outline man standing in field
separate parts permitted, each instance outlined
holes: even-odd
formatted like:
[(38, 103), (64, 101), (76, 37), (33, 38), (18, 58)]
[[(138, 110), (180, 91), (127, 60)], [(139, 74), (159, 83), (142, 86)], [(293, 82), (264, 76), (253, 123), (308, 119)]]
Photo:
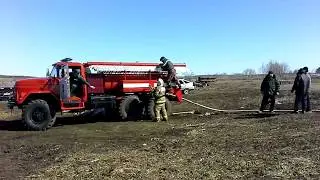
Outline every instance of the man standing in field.
[(267, 75), (264, 79), (261, 85), (261, 92), (263, 95), (263, 99), (261, 104), (259, 113), (262, 113), (265, 108), (269, 102), (269, 99), (271, 102), (269, 111), (272, 112), (274, 111), (275, 101), (276, 95), (279, 95), (280, 84), (279, 83), (272, 71), (269, 71)]
[(167, 83), (168, 82), (175, 82), (178, 87), (181, 88), (181, 86), (178, 79), (176, 75), (176, 71), (172, 62), (166, 58), (165, 57), (161, 57), (160, 60), (162, 63), (163, 64), (160, 64), (161, 68), (163, 71), (167, 71), (168, 73)]
[(160, 112), (162, 112), (163, 119), (164, 121), (168, 121), (168, 118), (166, 109), (165, 105), (166, 103), (165, 92), (166, 90), (164, 86), (164, 82), (160, 77), (157, 82), (157, 87), (154, 89), (153, 89), (152, 93), (155, 99), (155, 113), (157, 122), (160, 122), (161, 120), (161, 116)]
[(311, 112), (310, 94), (311, 82), (311, 77), (308, 71), (308, 67), (304, 67), (303, 69), (303, 73), (302, 76), (301, 76), (304, 82), (305, 90), (304, 99), (306, 102), (306, 112)]
[(302, 67), (297, 73), (297, 75), (294, 82), (291, 92), (291, 93), (295, 92), (295, 96), (294, 111), (296, 113), (298, 113), (299, 108), (299, 104), (301, 104), (302, 108), (302, 112), (304, 112), (305, 111), (306, 103), (304, 100), (304, 82), (302, 78), (302, 74), (304, 73)]

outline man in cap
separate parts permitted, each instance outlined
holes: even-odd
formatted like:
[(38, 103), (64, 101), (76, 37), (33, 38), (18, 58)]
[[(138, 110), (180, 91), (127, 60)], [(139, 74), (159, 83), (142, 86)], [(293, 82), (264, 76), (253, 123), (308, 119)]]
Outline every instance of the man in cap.
[(164, 86), (164, 82), (160, 77), (157, 82), (157, 87), (154, 89), (153, 89), (152, 93), (155, 99), (155, 109), (156, 121), (159, 122), (161, 121), (161, 116), (160, 112), (162, 112), (163, 120), (165, 121), (169, 120), (168, 119), (167, 113), (165, 105), (166, 103), (165, 92), (166, 90)]
[(162, 70), (167, 71), (168, 73), (167, 83), (168, 82), (173, 82), (181, 88), (181, 86), (178, 79), (176, 75), (176, 71), (172, 62), (166, 58), (165, 57), (161, 57), (160, 60), (163, 63), (161, 64), (160, 65)]
[(263, 111), (269, 102), (269, 99), (271, 102), (269, 111), (272, 112), (274, 111), (275, 101), (276, 95), (280, 95), (279, 94), (280, 85), (276, 77), (272, 71), (269, 71), (265, 78), (264, 78), (262, 83), (261, 86), (261, 92), (263, 95), (263, 100), (262, 100), (259, 113), (263, 112)]

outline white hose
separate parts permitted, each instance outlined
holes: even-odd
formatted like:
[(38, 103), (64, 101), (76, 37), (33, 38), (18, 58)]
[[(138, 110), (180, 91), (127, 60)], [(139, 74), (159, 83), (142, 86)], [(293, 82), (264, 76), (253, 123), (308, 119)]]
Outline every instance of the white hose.
[[(243, 109), (239, 110), (223, 110), (210, 107), (194, 102), (185, 98), (181, 98), (184, 100), (190, 103), (204, 108), (210, 110), (218, 112), (232, 113), (241, 112), (257, 112), (260, 110), (250, 110), (246, 109), (248, 110)], [(274, 112), (293, 112), (293, 110), (274, 110)], [(312, 112), (320, 112), (320, 110), (312, 110)]]

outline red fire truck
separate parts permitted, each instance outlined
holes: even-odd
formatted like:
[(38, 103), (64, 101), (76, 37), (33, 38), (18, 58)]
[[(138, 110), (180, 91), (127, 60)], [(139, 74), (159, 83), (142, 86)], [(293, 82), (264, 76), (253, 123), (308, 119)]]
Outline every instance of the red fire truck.
[[(53, 126), (56, 120), (56, 112), (68, 112), (81, 113), (87, 111), (93, 111), (98, 109), (102, 109), (106, 112), (116, 112), (122, 120), (131, 120), (144, 118), (147, 119), (154, 119), (154, 100), (150, 94), (151, 90), (150, 87), (155, 87), (158, 78), (166, 79), (167, 72), (159, 70), (159, 64), (155, 63), (104, 62), (89, 62), (85, 63), (73, 62), (71, 59), (67, 58), (54, 64), (50, 74), (48, 71), (46, 78), (35, 78), (19, 80), (15, 83), (13, 95), (8, 102), (8, 106), (12, 109), (16, 106), (22, 110), (22, 122), (29, 130), (42, 130), (47, 129)], [(70, 94), (70, 72), (76, 68), (83, 78), (96, 88), (92, 89), (84, 85), (80, 88), (81, 92), (76, 95)], [(173, 85), (167, 85), (167, 98), (166, 107), (170, 114), (171, 101), (182, 102), (182, 93), (180, 89)], [(175, 68), (177, 72), (186, 70), (186, 64), (174, 64)]]

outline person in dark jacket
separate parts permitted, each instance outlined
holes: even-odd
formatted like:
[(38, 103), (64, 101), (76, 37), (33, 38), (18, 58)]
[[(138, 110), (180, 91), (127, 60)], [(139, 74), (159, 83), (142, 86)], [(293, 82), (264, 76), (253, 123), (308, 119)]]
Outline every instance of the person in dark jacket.
[(71, 91), (71, 95), (78, 96), (80, 95), (81, 91), (82, 85), (86, 85), (92, 89), (95, 89), (95, 87), (89, 84), (90, 83), (86, 81), (80, 74), (79, 69), (72, 69), (72, 72), (70, 74), (70, 81)]
[(181, 86), (178, 79), (176, 75), (176, 71), (172, 62), (166, 58), (165, 57), (161, 57), (160, 60), (163, 63), (159, 65), (162, 67), (160, 68), (164, 71), (167, 71), (168, 73), (167, 79), (166, 81), (170, 83), (171, 82), (173, 82), (181, 88)]
[(298, 70), (294, 83), (292, 88), (291, 93), (294, 93), (295, 91), (295, 96), (294, 111), (296, 113), (298, 113), (299, 108), (299, 104), (301, 104), (302, 108), (302, 112), (304, 112), (305, 111), (306, 103), (304, 100), (304, 82), (302, 78), (303, 70), (302, 68)]
[(263, 112), (263, 111), (269, 102), (270, 99), (270, 112), (272, 112), (274, 111), (275, 101), (276, 95), (279, 95), (280, 84), (279, 83), (272, 71), (269, 71), (267, 75), (263, 80), (262, 84), (261, 85), (261, 92), (263, 95), (263, 99), (261, 103), (260, 110), (259, 112)]

